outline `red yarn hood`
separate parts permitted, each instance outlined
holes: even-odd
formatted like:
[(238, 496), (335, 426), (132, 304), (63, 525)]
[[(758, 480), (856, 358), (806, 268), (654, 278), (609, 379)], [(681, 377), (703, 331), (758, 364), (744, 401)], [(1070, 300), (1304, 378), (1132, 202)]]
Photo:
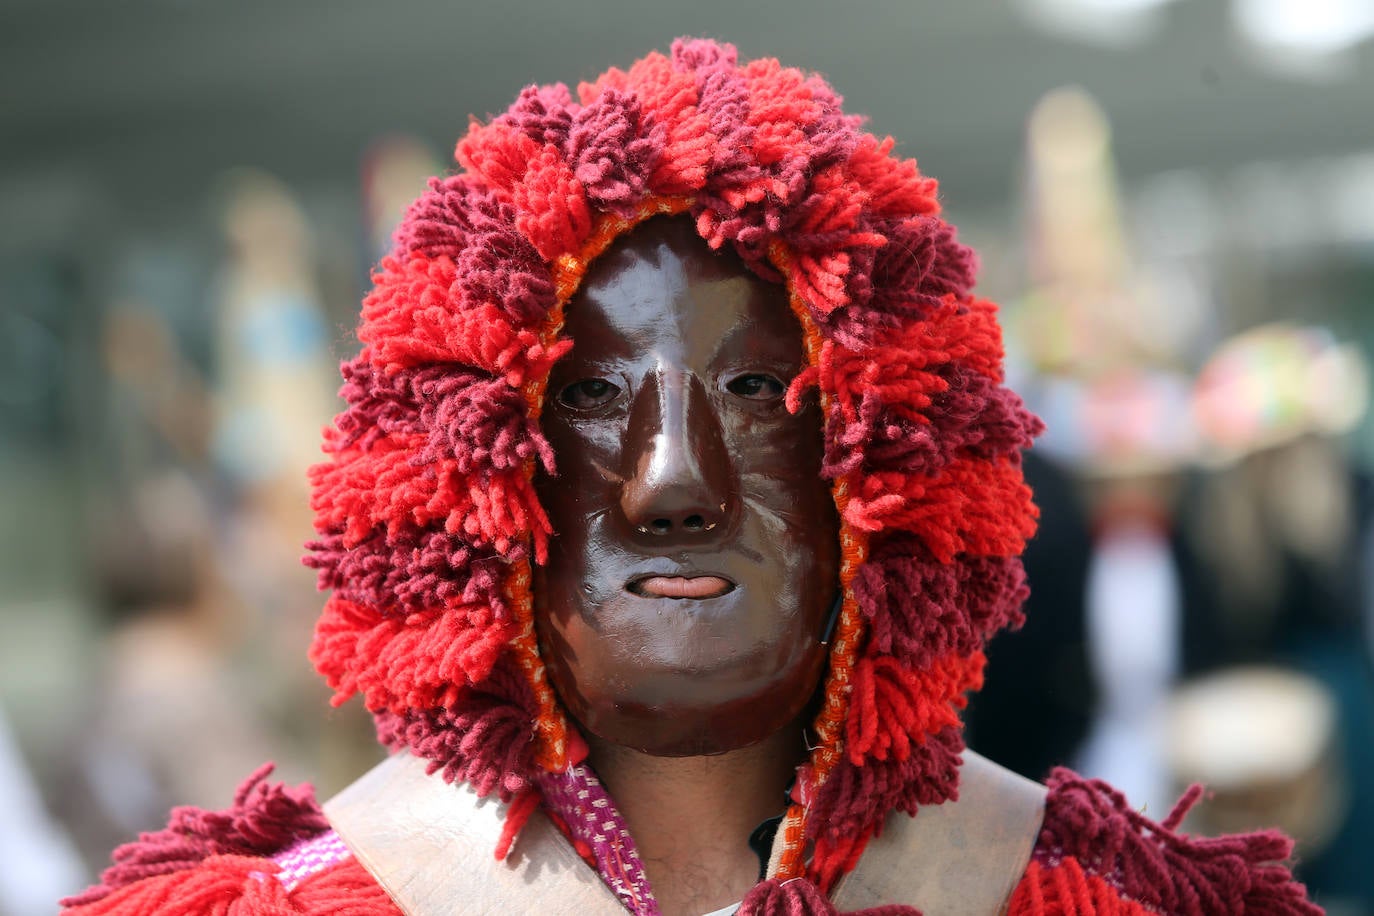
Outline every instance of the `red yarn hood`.
[(551, 530), (531, 483), (537, 468), (555, 462), (537, 422), (550, 367), (572, 344), (561, 335), (562, 310), (592, 260), (637, 222), (657, 214), (688, 213), (711, 247), (732, 246), (761, 277), (786, 284), (805, 333), (809, 366), (788, 391), (790, 407), (811, 386), (818, 387), (825, 416), (824, 476), (840, 508), (843, 600), (810, 759), (801, 770), (784, 830), (783, 877), (808, 872), (824, 888), (852, 864), (884, 814), (947, 800), (956, 789), (964, 695), (980, 685), (987, 638), (1017, 622), (1026, 592), (1019, 556), (1037, 518), (1018, 458), (1041, 426), (1004, 383), (996, 306), (972, 295), (976, 259), (941, 218), (936, 184), (841, 110), (839, 98), (821, 79), (764, 59), (739, 66), (734, 48), (708, 41), (678, 41), (668, 58), (656, 53), (571, 92), (561, 84), (526, 89), (504, 115), (473, 128), (457, 145), (458, 174), (434, 179), (407, 214), (363, 304), (360, 355), (343, 365), (345, 409), (325, 438), (326, 461), (311, 470), (317, 531), (308, 560), (331, 593), (310, 656), (342, 701), (361, 693), (385, 743), (426, 757), (448, 777), (529, 805), (537, 770), (560, 772), (586, 755), (547, 680), (531, 623), (530, 563), (542, 561)]

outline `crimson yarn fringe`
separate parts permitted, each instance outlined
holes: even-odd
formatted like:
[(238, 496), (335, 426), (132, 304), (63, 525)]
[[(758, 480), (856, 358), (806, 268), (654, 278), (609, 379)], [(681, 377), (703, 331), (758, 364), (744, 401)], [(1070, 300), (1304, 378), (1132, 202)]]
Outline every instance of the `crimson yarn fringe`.
[(757, 884), (744, 899), (738, 911), (739, 916), (921, 916), (920, 911), (910, 906), (898, 905), (886, 905), (841, 913), (813, 883), (803, 878), (785, 881), (769, 880)]

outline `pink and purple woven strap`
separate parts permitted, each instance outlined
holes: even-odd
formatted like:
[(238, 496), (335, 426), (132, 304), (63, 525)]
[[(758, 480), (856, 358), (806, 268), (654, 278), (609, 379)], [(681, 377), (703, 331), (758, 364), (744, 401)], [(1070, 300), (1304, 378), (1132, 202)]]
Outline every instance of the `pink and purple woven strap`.
[(591, 849), (603, 880), (629, 910), (637, 916), (659, 916), (660, 912), (627, 826), (604, 787), (586, 765), (578, 765), (563, 773), (541, 773), (538, 778), (545, 805), (563, 820), (573, 838)]
[(308, 878), (326, 870), (348, 859), (352, 854), (339, 836), (332, 829), (297, 842), (273, 856), (271, 860), (280, 867), (276, 877), (289, 893)]

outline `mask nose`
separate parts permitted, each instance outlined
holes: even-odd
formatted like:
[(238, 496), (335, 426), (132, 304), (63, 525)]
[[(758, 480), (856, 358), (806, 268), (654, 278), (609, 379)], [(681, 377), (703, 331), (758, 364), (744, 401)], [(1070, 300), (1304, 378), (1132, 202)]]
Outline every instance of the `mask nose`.
[(688, 372), (672, 369), (650, 373), (632, 405), (624, 446), (625, 481), (619, 501), (625, 518), (637, 534), (656, 541), (698, 541), (721, 535), (728, 529), (738, 498), (733, 471), (718, 418), (700, 380)]

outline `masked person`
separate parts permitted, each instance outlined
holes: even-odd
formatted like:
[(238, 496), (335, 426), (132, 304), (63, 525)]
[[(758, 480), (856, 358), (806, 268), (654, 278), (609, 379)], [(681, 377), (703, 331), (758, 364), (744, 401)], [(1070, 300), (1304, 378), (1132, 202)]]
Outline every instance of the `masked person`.
[(363, 305), (360, 355), (344, 366), (346, 408), (326, 437), (327, 461), (312, 471), (319, 536), (309, 560), (332, 591), (311, 655), (342, 700), (360, 693), (394, 756), (320, 810), (307, 790), (273, 786), (258, 772), (225, 813), (178, 810), (168, 829), (119, 850), (101, 885), (68, 902), (72, 914), (630, 912), (645, 914), (995, 913), (1319, 913), (1280, 863), (1292, 846), (1273, 833), (1197, 841), (1174, 832), (1197, 792), (1156, 825), (1108, 787), (1060, 770), (1041, 788), (964, 751), (958, 712), (981, 680), (986, 639), (1019, 620), (1026, 591), (1019, 558), (1036, 518), (1018, 458), (1040, 426), (1003, 385), (996, 306), (973, 296), (974, 258), (941, 218), (935, 183), (858, 126), (825, 83), (767, 59), (740, 66), (731, 46), (685, 40), (586, 86), (529, 87), (506, 114), (472, 129), (456, 150), (463, 172), (434, 181), (409, 211)]

